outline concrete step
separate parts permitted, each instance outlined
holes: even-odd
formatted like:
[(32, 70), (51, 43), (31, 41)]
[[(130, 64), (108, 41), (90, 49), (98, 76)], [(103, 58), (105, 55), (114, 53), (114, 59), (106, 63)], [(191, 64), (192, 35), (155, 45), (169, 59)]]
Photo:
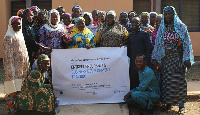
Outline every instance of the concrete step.
[(59, 106), (60, 109), (60, 113), (56, 114), (59, 115), (129, 115), (129, 110), (127, 104), (80, 104), (76, 105), (63, 105)]

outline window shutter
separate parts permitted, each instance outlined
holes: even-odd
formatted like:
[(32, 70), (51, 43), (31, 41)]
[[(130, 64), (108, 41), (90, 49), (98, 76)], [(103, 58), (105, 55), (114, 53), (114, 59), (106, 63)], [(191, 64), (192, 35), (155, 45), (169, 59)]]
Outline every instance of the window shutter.
[(26, 1), (11, 1), (11, 16), (16, 16), (18, 11), (18, 10), (22, 9), (26, 9)]
[(150, 0), (133, 0), (133, 10), (136, 11), (136, 12), (138, 16), (142, 13), (140, 12), (150, 12), (150, 6), (151, 8), (150, 4)]

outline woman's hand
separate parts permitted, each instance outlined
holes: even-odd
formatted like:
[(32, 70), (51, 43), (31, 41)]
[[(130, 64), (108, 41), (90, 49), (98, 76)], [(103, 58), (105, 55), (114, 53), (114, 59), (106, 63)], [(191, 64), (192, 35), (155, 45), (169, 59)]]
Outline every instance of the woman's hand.
[(63, 36), (63, 41), (66, 43), (70, 43), (72, 41), (72, 37), (69, 33), (64, 35)]
[(186, 60), (184, 63), (184, 66), (187, 67), (188, 71), (190, 69), (191, 65), (190, 60)]
[(91, 48), (89, 44), (86, 44), (86, 49), (90, 49)]
[(129, 92), (125, 95), (123, 100), (126, 101), (131, 95), (131, 93)]
[(177, 45), (177, 47), (183, 46), (182, 45), (182, 40), (180, 39)]

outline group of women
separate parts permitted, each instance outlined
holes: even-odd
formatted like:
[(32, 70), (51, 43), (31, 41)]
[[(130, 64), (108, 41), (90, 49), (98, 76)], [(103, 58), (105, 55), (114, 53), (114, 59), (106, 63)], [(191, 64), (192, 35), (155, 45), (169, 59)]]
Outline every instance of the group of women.
[[(10, 18), (7, 32), (4, 38), (4, 50), (5, 88), (6, 97), (8, 106), (7, 110), (10, 112), (14, 112), (18, 109), (19, 114), (30, 112), (34, 115), (36, 111), (39, 114), (46, 113), (53, 114), (54, 104), (54, 100), (55, 98), (52, 92), (53, 87), (50, 80), (44, 75), (50, 66), (49, 62), (51, 55), (52, 49), (81, 48), (108, 47), (118, 47), (127, 44), (127, 39), (135, 39), (133, 38), (129, 38), (129, 32), (133, 31), (131, 24), (132, 18), (138, 15), (133, 11), (128, 12), (130, 13), (120, 12), (119, 21), (116, 21), (117, 16), (114, 10), (110, 10), (106, 13), (102, 11), (95, 10), (91, 13), (87, 12), (82, 13), (82, 10), (80, 6), (74, 6), (72, 9), (72, 14), (66, 13), (64, 8), (60, 6), (56, 9), (53, 9), (49, 11), (39, 9), (38, 7), (34, 6), (34, 7), (25, 9), (25, 10), (18, 12), (18, 16), (13, 16)], [(186, 89), (185, 71), (186, 67), (189, 69), (193, 62), (193, 57), (190, 37), (188, 33), (187, 28), (178, 17), (173, 6), (166, 6), (163, 11), (163, 16), (152, 12), (150, 16), (148, 12), (143, 12), (139, 17), (141, 20), (140, 28), (148, 32), (151, 36), (149, 39), (154, 47), (152, 49), (152, 64), (161, 69), (160, 75), (162, 76), (161, 83), (161, 102), (169, 107), (175, 104), (179, 104), (182, 110), (186, 101), (187, 87)], [(31, 72), (30, 71), (31, 66), (37, 59), (37, 68)], [(153, 20), (150, 24), (150, 19)], [(19, 113), (21, 109), (23, 112)], [(13, 101), (15, 101), (15, 106), (13, 102)]]

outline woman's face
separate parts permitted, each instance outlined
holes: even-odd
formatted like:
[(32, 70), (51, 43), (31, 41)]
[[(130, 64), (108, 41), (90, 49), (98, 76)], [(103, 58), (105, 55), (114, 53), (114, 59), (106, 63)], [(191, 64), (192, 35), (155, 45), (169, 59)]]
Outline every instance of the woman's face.
[(46, 16), (44, 12), (39, 12), (38, 15), (38, 20), (41, 21), (46, 19)]
[(68, 15), (67, 15), (63, 17), (63, 21), (65, 25), (69, 25), (71, 22), (71, 17)]
[(102, 22), (103, 24), (105, 20), (105, 16), (102, 14), (98, 14), (98, 21)]
[(165, 23), (170, 24), (171, 24), (171, 23), (173, 20), (173, 13), (168, 11), (165, 11), (164, 14)]
[(133, 17), (136, 17), (136, 14), (135, 13), (131, 13), (129, 16), (129, 20), (131, 21)]
[(88, 26), (90, 25), (91, 21), (90, 17), (87, 15), (85, 16), (84, 17), (85, 21), (85, 25)]
[(150, 23), (155, 24), (156, 18), (156, 14), (150, 14)]
[(98, 16), (97, 11), (93, 11), (95, 12), (92, 12), (92, 17), (94, 21), (98, 21)]
[(161, 22), (162, 17), (161, 19), (161, 17), (157, 17), (155, 23), (156, 23), (156, 27), (159, 27)]
[(14, 31), (16, 32), (20, 30), (22, 25), (21, 24), (21, 20), (17, 20), (19, 19), (16, 20), (11, 24)]
[(60, 17), (60, 19), (63, 19), (63, 16), (65, 12), (65, 9), (61, 8), (58, 10)]
[(50, 67), (50, 60), (43, 60), (41, 64), (41, 67), (42, 71), (47, 71)]
[(123, 25), (127, 20), (127, 15), (124, 13), (122, 13), (119, 18), (121, 24)]
[(31, 12), (27, 12), (26, 15), (27, 20), (30, 24), (33, 20), (33, 13)]
[(142, 15), (141, 18), (141, 23), (145, 25), (147, 24), (149, 19), (147, 15)]
[(54, 13), (52, 13), (51, 16), (51, 24), (53, 25), (57, 25), (58, 21), (58, 14)]
[(39, 16), (38, 15), (38, 11), (36, 9), (32, 9), (34, 16), (35, 17)]
[(110, 15), (107, 15), (107, 25), (110, 26), (114, 24), (115, 20), (114, 16), (112, 14), (108, 14)]
[(76, 8), (73, 10), (73, 14), (74, 18), (78, 18), (79, 17), (81, 12), (80, 11), (78, 8)]
[(83, 20), (79, 20), (77, 23), (77, 27), (79, 31), (83, 31), (85, 27), (85, 24)]

